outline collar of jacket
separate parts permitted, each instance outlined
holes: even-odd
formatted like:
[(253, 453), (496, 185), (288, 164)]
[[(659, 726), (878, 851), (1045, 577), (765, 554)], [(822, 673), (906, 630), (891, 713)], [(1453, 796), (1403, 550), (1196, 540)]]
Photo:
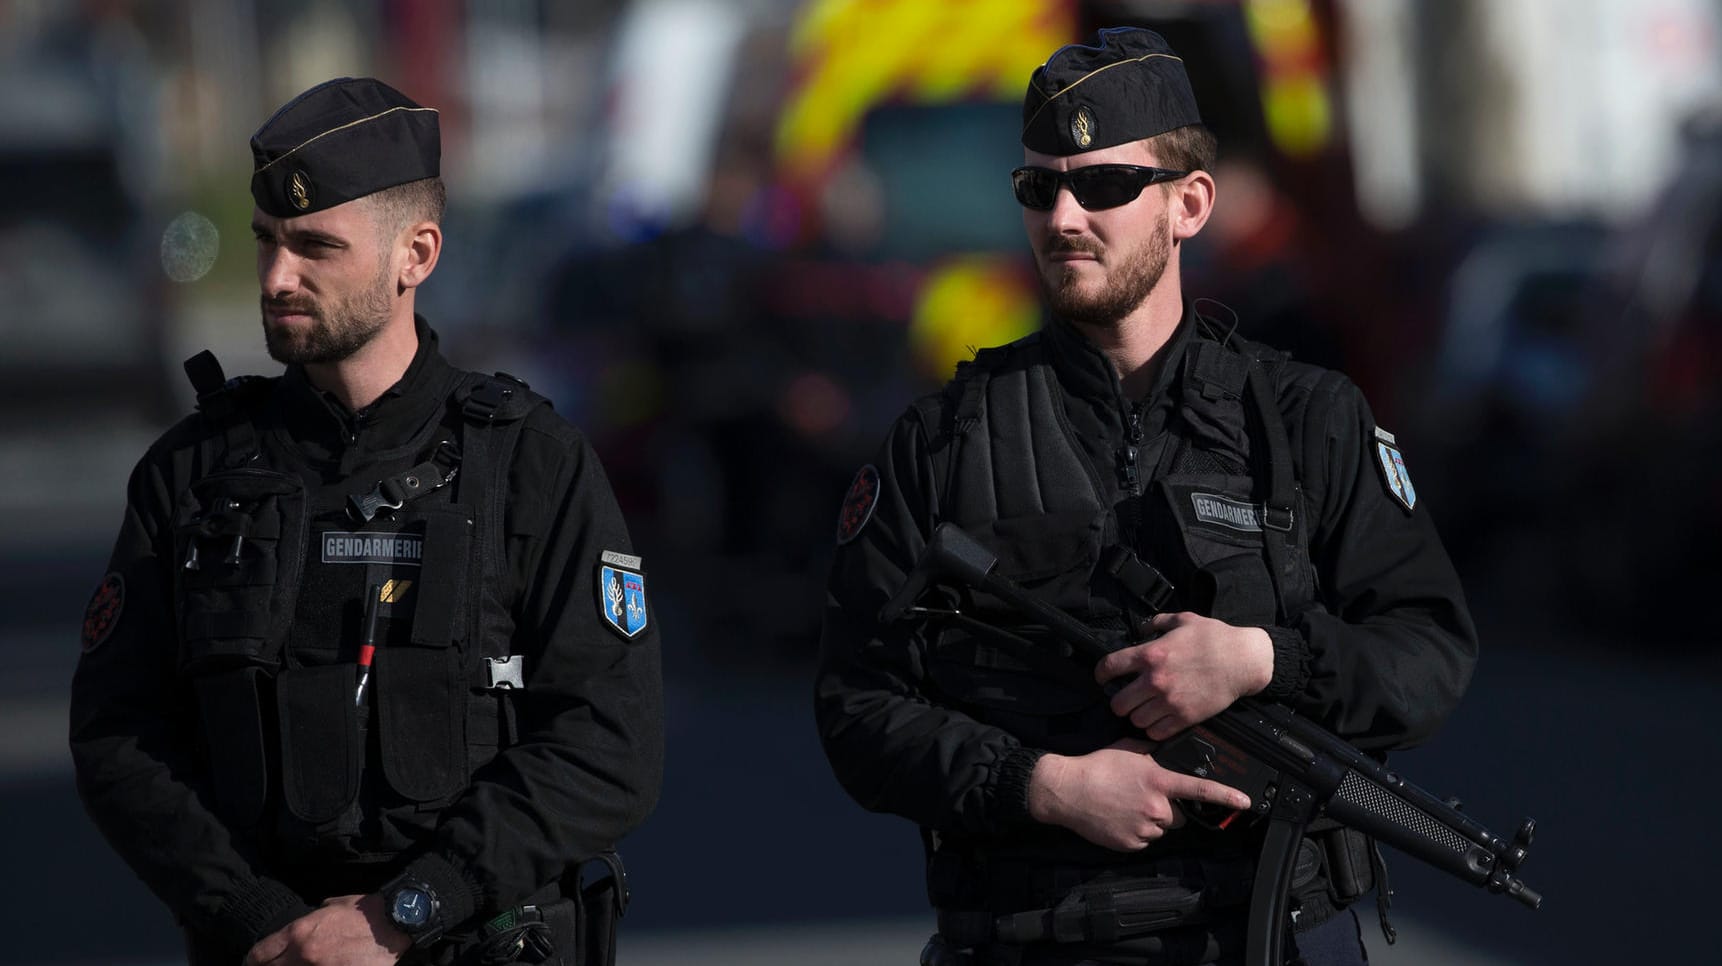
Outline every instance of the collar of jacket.
[[(1112, 404), (1123, 410), (1133, 401), (1125, 399), (1119, 378), (1111, 360), (1078, 329), (1062, 320), (1054, 320), (1044, 328), (1047, 355), (1066, 391), (1088, 401)], [(1183, 317), (1171, 339), (1162, 350), (1163, 360), (1154, 387), (1145, 401), (1156, 402), (1165, 398), (1174, 381), (1190, 340), (1199, 325), (1193, 307), (1186, 301)]]
[(372, 404), (356, 412), (349, 409), (332, 394), (315, 388), (300, 365), (289, 366), (282, 377), (280, 398), (283, 421), (291, 437), (312, 460), (338, 460), (350, 446), (373, 451), (403, 444), (430, 420), (441, 416), (455, 371), (440, 354), (437, 336), (422, 317), (414, 316), (418, 345), (413, 359), (402, 378)]

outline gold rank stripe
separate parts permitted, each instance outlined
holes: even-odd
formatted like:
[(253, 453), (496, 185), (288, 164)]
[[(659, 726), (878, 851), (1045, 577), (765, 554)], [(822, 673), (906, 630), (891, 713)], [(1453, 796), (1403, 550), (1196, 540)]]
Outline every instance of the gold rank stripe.
[(398, 603), (402, 600), (414, 581), (390, 579), (383, 584), (379, 596), (379, 602), (391, 604)]
[(310, 138), (262, 166), (254, 169), (254, 175), (263, 171), (292, 155), (315, 141), (327, 136), (358, 125), (369, 122), (399, 111), (427, 111), (433, 113), (439, 112), (434, 108), (398, 106), (375, 114), (355, 120), (328, 130)]

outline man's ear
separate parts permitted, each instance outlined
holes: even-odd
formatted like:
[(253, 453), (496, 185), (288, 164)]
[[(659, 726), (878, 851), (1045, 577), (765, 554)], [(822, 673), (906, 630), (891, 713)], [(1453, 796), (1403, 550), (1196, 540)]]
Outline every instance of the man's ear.
[(434, 270), (440, 255), (442, 236), (439, 225), (430, 221), (423, 221), (403, 230), (406, 236), (406, 259), (399, 274), (397, 284), (401, 291), (414, 288), (423, 283)]
[(1197, 170), (1171, 184), (1169, 201), (1172, 235), (1174, 242), (1181, 242), (1198, 234), (1212, 213), (1216, 194), (1216, 184), (1210, 173), (1204, 170)]

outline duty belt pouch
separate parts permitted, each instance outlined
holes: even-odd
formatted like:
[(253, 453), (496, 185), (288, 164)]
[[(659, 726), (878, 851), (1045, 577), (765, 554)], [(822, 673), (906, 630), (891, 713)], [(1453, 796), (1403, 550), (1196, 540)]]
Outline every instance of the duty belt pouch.
[(353, 699), (355, 673), (351, 664), (286, 669), (278, 676), (276, 685), (279, 723), (281, 729), (283, 802), (292, 815), (320, 831), (344, 816), (358, 793), (363, 761), (364, 741)]
[(629, 892), (625, 870), (618, 852), (606, 851), (583, 865), (575, 876), (576, 889), (572, 894), (577, 897), (577, 958), (566, 961), (581, 966), (614, 966), (618, 941), (619, 925), (629, 901)]
[(299, 478), (260, 469), (239, 469), (212, 474), (193, 483), (181, 497), (175, 516), (175, 583), (179, 608), (182, 671), (189, 674), (239, 663), (275, 664), (293, 610), (302, 562), (306, 524), (306, 497)]
[(1348, 905), (1374, 889), (1373, 843), (1367, 835), (1349, 827), (1341, 827), (1320, 834), (1316, 838), (1324, 848), (1331, 891), (1336, 902), (1341, 906)]

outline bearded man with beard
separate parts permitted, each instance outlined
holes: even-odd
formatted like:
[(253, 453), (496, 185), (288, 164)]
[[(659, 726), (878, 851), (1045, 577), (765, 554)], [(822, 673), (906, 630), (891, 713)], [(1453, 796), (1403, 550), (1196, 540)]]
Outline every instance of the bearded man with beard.
[[(1238, 962), (1261, 831), (1188, 822), (1188, 803), (1248, 808), (1238, 790), (1159, 766), (1153, 745), (1253, 694), (1283, 702), (1372, 753), (1428, 738), (1461, 697), (1478, 645), (1459, 584), (1391, 433), (1377, 426), (1360, 392), (1341, 374), (1298, 363), (1198, 314), (1181, 288), (1181, 256), (1216, 204), (1213, 137), (1202, 125), (1181, 59), (1155, 32), (1121, 27), (1055, 52), (1030, 78), (1023, 111), (1024, 164), (1011, 175), (1051, 317), (1040, 333), (978, 354), (943, 391), (914, 403), (854, 481), (840, 515), (815, 694), (817, 723), (836, 777), (865, 808), (903, 815), (921, 826), (938, 928), (923, 963), (1029, 964)], [(1304, 840), (1293, 882), (1286, 948), (1303, 964), (1356, 964), (1366, 961), (1352, 903), (1381, 882), (1381, 863), (1371, 841), (1331, 826)], [(1088, 668), (992, 596), (935, 579), (907, 611), (881, 612), (905, 584), (938, 525), (956, 524), (997, 558), (996, 571), (1099, 631), (1135, 641)]]
[(374, 79), (338, 79), (311, 89), (284, 106), (253, 135), (253, 218), (264, 342), (284, 374), (227, 380), (208, 352), (187, 362), (200, 410), (164, 434), (136, 466), (111, 564), (86, 614), (71, 707), (71, 742), (80, 796), (103, 835), (184, 926), (192, 964), (606, 963), (626, 892), (614, 846), (654, 807), (663, 771), (659, 644), (645, 594), (645, 574), (598, 459), (584, 437), (519, 380), (459, 371), (441, 357), (435, 332), (414, 311), (416, 291), (438, 265), (444, 199), (437, 114)]

